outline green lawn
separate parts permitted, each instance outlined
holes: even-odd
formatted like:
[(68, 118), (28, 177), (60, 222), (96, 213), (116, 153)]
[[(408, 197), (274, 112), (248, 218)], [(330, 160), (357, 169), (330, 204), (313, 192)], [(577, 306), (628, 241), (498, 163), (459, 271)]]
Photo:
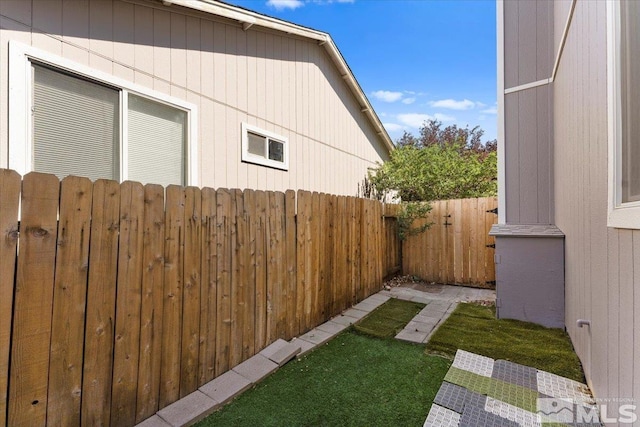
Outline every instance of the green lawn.
[(521, 321), (495, 318), (495, 307), (486, 307), (474, 304), (459, 304), (457, 308), (432, 337), (426, 348), (427, 354), (437, 354), (453, 358), (457, 349), (461, 349), (496, 359), (502, 359), (529, 366), (579, 381), (584, 383), (584, 376), (580, 362), (574, 351), (568, 335), (562, 329), (552, 329)]
[(197, 425), (206, 426), (421, 426), (458, 348), (498, 359), (505, 359), (551, 372), (580, 381), (584, 380), (581, 367), (566, 333), (558, 329), (550, 329), (524, 322), (495, 319), (495, 308), (471, 304), (461, 304), (433, 336), (427, 347), (388, 338), (377, 338), (371, 335), (392, 337), (403, 322), (421, 309), (421, 304), (390, 300), (364, 319), (356, 328), (352, 327), (306, 357), (290, 362), (257, 386)]
[(198, 426), (419, 426), (423, 424), (432, 402), (450, 365), (450, 361), (440, 357), (424, 355), (424, 346), (415, 345), (392, 339), (386, 340), (377, 339), (349, 330), (300, 360), (290, 362), (253, 389), (241, 395), (238, 399), (201, 422)]

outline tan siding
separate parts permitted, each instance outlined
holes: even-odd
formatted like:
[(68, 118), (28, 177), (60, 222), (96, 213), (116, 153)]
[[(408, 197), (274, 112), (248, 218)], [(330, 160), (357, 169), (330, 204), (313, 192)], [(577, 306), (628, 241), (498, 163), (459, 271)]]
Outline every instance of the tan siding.
[[(85, 1), (61, 0), (24, 2), (3, 0), (0, 5), (1, 23), (2, 60), (0, 70), (0, 166), (7, 167), (7, 42), (16, 39), (46, 51), (198, 105), (201, 185), (280, 190), (288, 188), (354, 195), (357, 183), (365, 176), (368, 167), (387, 157), (386, 150), (324, 50), (314, 42), (261, 31), (255, 28), (245, 32), (237, 25), (179, 13), (181, 8), (98, 0)], [(290, 169), (288, 173), (240, 162), (240, 124), (243, 120), (287, 137), (290, 143)]]
[[(640, 398), (640, 314), (640, 293), (637, 289), (640, 279), (640, 232), (606, 227), (607, 198), (607, 106), (606, 85), (606, 4), (602, 2), (579, 2), (577, 4), (554, 88), (554, 163), (556, 204), (555, 209), (556, 224), (566, 235), (566, 324), (576, 350), (582, 361), (589, 382), (598, 397), (627, 397)], [(565, 22), (568, 11), (566, 3), (556, 3), (555, 8), (555, 32)], [(590, 329), (575, 327), (577, 318), (591, 319), (592, 325)]]

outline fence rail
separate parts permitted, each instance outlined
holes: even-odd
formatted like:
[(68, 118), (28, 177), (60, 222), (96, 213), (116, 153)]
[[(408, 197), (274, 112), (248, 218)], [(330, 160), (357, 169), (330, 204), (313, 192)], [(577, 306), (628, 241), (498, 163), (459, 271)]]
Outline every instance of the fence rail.
[(433, 224), (426, 232), (410, 236), (402, 244), (402, 259), (403, 273), (418, 276), (425, 280), (438, 283), (459, 284), (480, 287), (493, 287), (495, 283), (494, 238), (488, 235), (492, 225), (497, 222), (497, 215), (491, 211), (497, 207), (497, 200), (494, 196), (487, 198), (447, 200), (432, 202), (432, 209), (428, 216), (422, 223), (427, 222)]
[(375, 201), (299, 191), (273, 192), (148, 185), (68, 177), (61, 182), (53, 175), (31, 173), (23, 177), (12, 171), (0, 169), (0, 426), (41, 425), (133, 425), (260, 351), (275, 339), (297, 336), (380, 289), (386, 266), (383, 262), (387, 237), (381, 204)]

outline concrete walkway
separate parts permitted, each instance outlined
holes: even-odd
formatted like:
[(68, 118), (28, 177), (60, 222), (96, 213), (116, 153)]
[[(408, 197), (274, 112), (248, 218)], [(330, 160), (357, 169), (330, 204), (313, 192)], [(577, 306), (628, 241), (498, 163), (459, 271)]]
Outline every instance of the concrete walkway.
[(178, 427), (191, 425), (204, 418), (265, 378), (294, 357), (301, 357), (331, 339), (351, 325), (356, 323), (385, 302), (391, 298), (420, 302), (428, 305), (395, 337), (402, 340), (419, 343), (426, 342), (439, 325), (443, 322), (461, 301), (484, 300), (495, 300), (495, 291), (454, 286), (440, 285), (415, 285), (401, 286), (382, 291), (367, 298), (341, 314), (318, 326), (305, 334), (290, 341), (278, 340), (254, 356), (174, 403), (158, 411), (155, 415), (140, 423), (138, 427)]

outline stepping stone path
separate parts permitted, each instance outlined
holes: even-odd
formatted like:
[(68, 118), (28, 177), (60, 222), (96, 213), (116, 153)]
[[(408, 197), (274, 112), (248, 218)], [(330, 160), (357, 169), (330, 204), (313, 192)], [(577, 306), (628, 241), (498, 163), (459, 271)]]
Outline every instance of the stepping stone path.
[[(541, 427), (546, 425), (561, 426), (579, 426), (584, 427), (601, 426), (594, 401), (586, 385), (560, 376), (504, 360), (495, 360), (458, 349), (455, 359), (440, 388), (423, 427), (486, 427), (490, 426), (503, 427)], [(577, 413), (594, 415), (592, 419), (575, 419)]]

